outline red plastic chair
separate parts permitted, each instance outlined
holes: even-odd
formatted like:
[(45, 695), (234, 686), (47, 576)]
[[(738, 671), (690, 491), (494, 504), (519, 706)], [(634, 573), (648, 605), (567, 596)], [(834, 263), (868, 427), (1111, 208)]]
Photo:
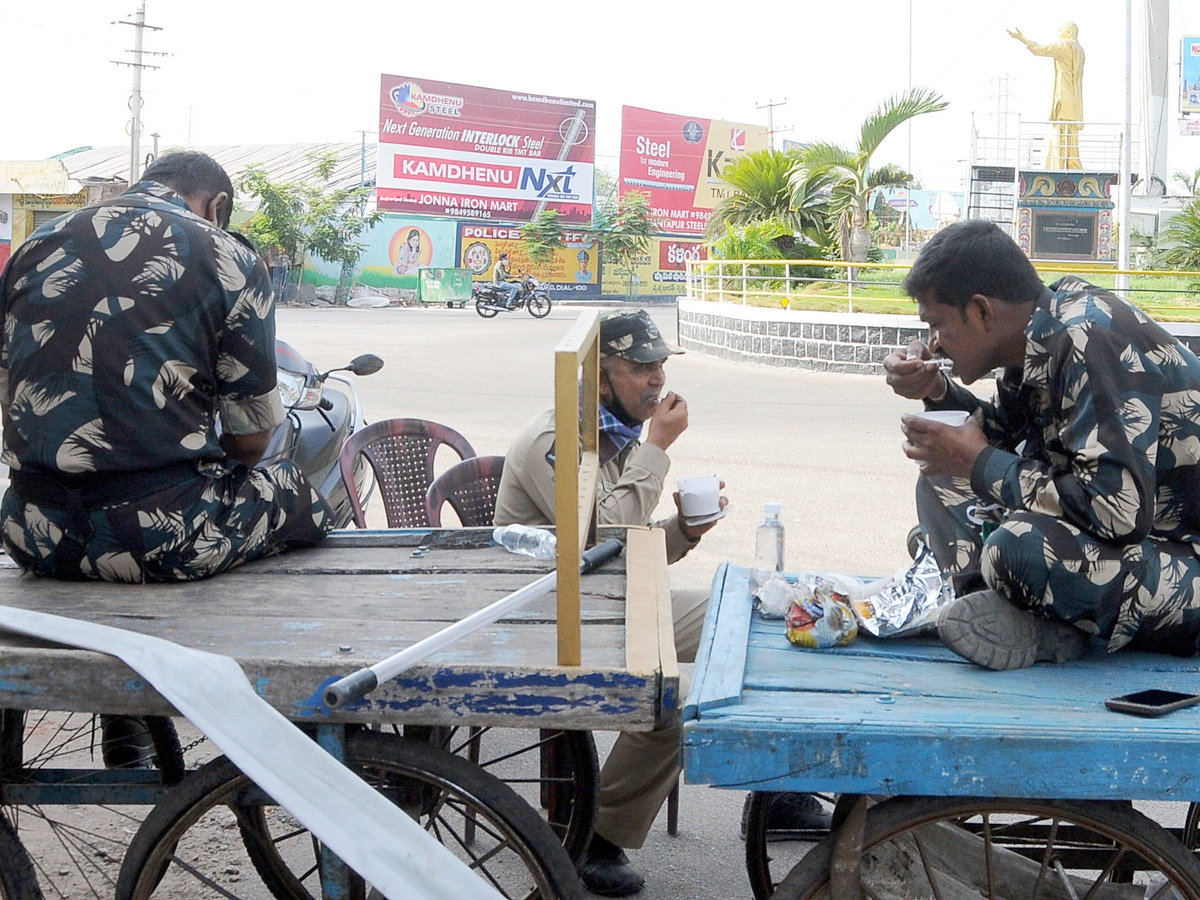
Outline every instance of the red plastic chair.
[(504, 464), (504, 456), (477, 456), (462, 461), (438, 477), (428, 489), (426, 500), (426, 515), (432, 527), (441, 527), (441, 511), (445, 503), (449, 502), (464, 527), (492, 526), (499, 486)]
[(339, 460), (342, 479), (350, 498), (355, 523), (358, 528), (366, 528), (365, 514), (355, 485), (354, 466), (360, 452), (372, 467), (385, 510), (388, 528), (429, 527), (425, 502), (428, 489), (435, 479), (434, 459), (440, 445), (450, 446), (463, 460), (475, 456), (475, 451), (464, 437), (452, 428), (422, 419), (390, 419), (371, 424), (351, 436), (342, 447)]

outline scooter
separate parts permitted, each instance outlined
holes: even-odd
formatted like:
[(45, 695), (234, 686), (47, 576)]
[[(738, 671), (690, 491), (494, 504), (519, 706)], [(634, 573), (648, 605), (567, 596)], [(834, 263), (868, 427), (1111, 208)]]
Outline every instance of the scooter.
[[(276, 340), (276, 353), (278, 389), (288, 416), (272, 433), (263, 462), (284, 458), (291, 459), (325, 498), (333, 511), (335, 527), (343, 528), (353, 520), (350, 500), (341, 477), (339, 455), (346, 440), (364, 425), (362, 402), (355, 379), (343, 373), (361, 377), (376, 373), (385, 363), (373, 354), (360, 355), (344, 366), (321, 373), (297, 351), (284, 341)], [(370, 467), (361, 456), (356, 460), (354, 476), (359, 496), (365, 499), (372, 487)], [(344, 389), (333, 390), (329, 382), (338, 382)]]
[(478, 282), (473, 285), (476, 312), (483, 318), (492, 318), (502, 311), (507, 312), (526, 308), (533, 317), (542, 318), (549, 314), (552, 307), (548, 289), (533, 276), (527, 274), (518, 276), (514, 283), (518, 284), (519, 290), (512, 306), (507, 306), (507, 294), (499, 289), (492, 282)]

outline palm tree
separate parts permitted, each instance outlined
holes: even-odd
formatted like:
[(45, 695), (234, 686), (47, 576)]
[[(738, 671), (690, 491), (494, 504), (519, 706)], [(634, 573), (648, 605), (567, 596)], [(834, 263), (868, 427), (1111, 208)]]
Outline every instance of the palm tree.
[(793, 172), (793, 185), (798, 177), (810, 178), (814, 174), (831, 178), (833, 183), (830, 212), (835, 217), (842, 260), (866, 262), (870, 244), (868, 222), (869, 198), (876, 187), (902, 186), (910, 181), (910, 176), (894, 166), (885, 166), (873, 171), (870, 166), (871, 158), (888, 135), (901, 124), (917, 116), (942, 110), (948, 105), (936, 92), (921, 88), (914, 88), (885, 100), (862, 124), (857, 146), (852, 149), (825, 142), (812, 143), (800, 156), (801, 166)]
[(1200, 268), (1200, 200), (1193, 202), (1172, 219), (1165, 235), (1166, 240), (1171, 246), (1163, 254), (1166, 264), (1176, 268), (1194, 270)]
[[(775, 223), (771, 230), (778, 238), (794, 244), (796, 237), (806, 238), (812, 245), (822, 246), (828, 242), (827, 229), (830, 176), (816, 174), (804, 168), (795, 152), (783, 153), (771, 150), (762, 150), (740, 157), (726, 167), (721, 176), (734, 190), (733, 194), (718, 204), (708, 225), (708, 236), (714, 241), (729, 231), (764, 222)], [(777, 246), (777, 253), (784, 249)]]
[(1189, 196), (1197, 196), (1200, 192), (1200, 167), (1190, 174), (1181, 171), (1177, 171), (1173, 173), (1173, 178), (1185, 188)]

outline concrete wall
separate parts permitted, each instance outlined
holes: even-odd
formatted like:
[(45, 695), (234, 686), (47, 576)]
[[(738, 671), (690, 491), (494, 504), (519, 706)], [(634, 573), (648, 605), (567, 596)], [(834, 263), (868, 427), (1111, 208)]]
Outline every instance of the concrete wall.
[[(809, 312), (752, 307), (679, 298), (678, 304), (679, 342), (683, 349), (725, 359), (768, 365), (853, 374), (882, 374), (882, 360), (894, 349), (905, 347), (914, 339), (926, 339), (928, 329), (916, 316)], [(1200, 323), (1163, 323), (1165, 327), (1196, 352), (1200, 354)]]

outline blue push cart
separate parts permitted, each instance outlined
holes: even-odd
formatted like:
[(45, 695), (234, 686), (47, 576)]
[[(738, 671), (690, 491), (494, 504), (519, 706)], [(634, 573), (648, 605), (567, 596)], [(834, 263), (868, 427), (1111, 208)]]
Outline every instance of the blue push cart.
[[(1193, 852), (1198, 824), (1196, 806), (1154, 806), (1155, 819), (1178, 819), (1165, 826), (1134, 807), (1133, 801), (1193, 801), (1200, 797), (1200, 706), (1151, 720), (1109, 711), (1104, 699), (1148, 687), (1200, 693), (1200, 664), (1195, 660), (1126, 651), (1108, 657), (1098, 642), (1076, 663), (999, 673), (968, 664), (932, 639), (859, 639), (845, 648), (809, 652), (789, 645), (780, 620), (765, 620), (752, 611), (747, 569), (725, 563), (716, 574), (692, 687), (684, 706), (684, 763), (688, 782), (755, 792), (747, 835), (747, 868), (755, 898), (1065, 898), (1200, 898), (1200, 866)], [(772, 793), (797, 791), (837, 797), (833, 832), (817, 842), (767, 840), (766, 819)]]

